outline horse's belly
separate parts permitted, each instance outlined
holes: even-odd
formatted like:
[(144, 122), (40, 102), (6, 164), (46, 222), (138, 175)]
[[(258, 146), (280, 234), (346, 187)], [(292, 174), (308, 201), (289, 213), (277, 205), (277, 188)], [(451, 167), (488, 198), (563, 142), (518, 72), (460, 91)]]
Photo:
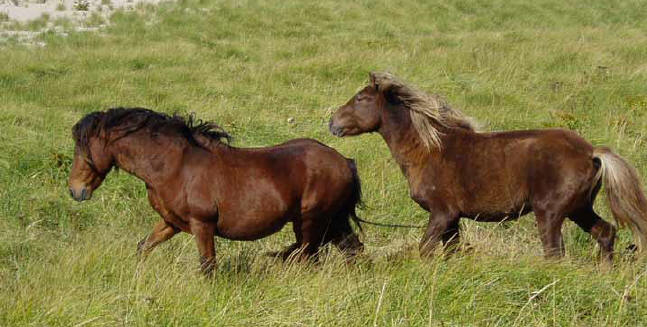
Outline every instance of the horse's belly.
[(276, 217), (267, 217), (263, 215), (256, 215), (258, 216), (235, 217), (222, 216), (218, 218), (217, 231), (217, 235), (228, 239), (237, 240), (256, 240), (273, 234), (281, 230), (290, 219), (287, 215)]
[(462, 214), (464, 217), (472, 219), (476, 221), (489, 222), (498, 222), (510, 220), (515, 220), (533, 210), (530, 205), (526, 205), (518, 208), (514, 208), (506, 210), (498, 211), (494, 210), (489, 212), (467, 213)]

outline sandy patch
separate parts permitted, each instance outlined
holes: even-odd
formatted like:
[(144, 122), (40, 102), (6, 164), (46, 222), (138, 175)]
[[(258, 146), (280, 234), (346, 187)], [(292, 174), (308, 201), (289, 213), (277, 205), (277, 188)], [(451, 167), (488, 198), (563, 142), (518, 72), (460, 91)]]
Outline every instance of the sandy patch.
[[(0, 0), (0, 41), (12, 38), (25, 43), (29, 43), (39, 46), (43, 46), (43, 42), (33, 42), (34, 38), (42, 32), (47, 31), (53, 31), (61, 34), (65, 34), (62, 27), (55, 22), (63, 20), (71, 22), (75, 31), (91, 31), (99, 29), (105, 25), (96, 23), (97, 18), (103, 22), (108, 22), (111, 14), (117, 10), (134, 10), (138, 4), (157, 4), (166, 0)], [(39, 20), (43, 23), (36, 28), (27, 26), (28, 23)], [(92, 18), (95, 22), (90, 28), (86, 23)]]
[(162, 0), (53, 0), (32, 0), (28, 1), (22, 0), (0, 0), (0, 16), (5, 16), (4, 20), (20, 22), (26, 22), (40, 18), (44, 15), (48, 15), (50, 19), (54, 20), (58, 18), (66, 18), (74, 20), (82, 20), (94, 13), (107, 17), (114, 11), (118, 9), (124, 9), (131, 10), (135, 7), (137, 3), (150, 3), (157, 4)]

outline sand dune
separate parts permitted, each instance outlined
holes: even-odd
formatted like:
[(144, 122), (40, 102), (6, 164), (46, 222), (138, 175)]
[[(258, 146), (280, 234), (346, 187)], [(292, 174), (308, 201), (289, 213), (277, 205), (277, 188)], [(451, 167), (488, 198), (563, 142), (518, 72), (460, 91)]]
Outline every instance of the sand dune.
[(4, 16), (6, 20), (20, 22), (27, 22), (42, 17), (45, 13), (50, 19), (65, 18), (76, 20), (82, 20), (87, 17), (92, 13), (96, 13), (106, 17), (115, 10), (123, 8), (126, 9), (132, 9), (136, 4), (141, 2), (148, 3), (158, 3), (162, 0), (61, 0), (57, 0), (53, 1), (43, 0), (28, 1), (20, 0), (0, 0), (0, 15)]

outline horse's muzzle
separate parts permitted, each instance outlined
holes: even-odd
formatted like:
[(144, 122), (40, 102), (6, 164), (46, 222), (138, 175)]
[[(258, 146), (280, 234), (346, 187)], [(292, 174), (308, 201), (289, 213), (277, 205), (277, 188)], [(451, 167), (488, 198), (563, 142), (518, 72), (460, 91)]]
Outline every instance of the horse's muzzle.
[(89, 193), (86, 187), (82, 188), (80, 192), (75, 192), (71, 187), (69, 190), (71, 197), (75, 200), (79, 202), (87, 200), (89, 200), (91, 196), (91, 193)]
[(335, 126), (332, 119), (329, 122), (329, 131), (334, 135), (340, 137), (344, 136), (343, 128), (339, 127), (340, 126)]

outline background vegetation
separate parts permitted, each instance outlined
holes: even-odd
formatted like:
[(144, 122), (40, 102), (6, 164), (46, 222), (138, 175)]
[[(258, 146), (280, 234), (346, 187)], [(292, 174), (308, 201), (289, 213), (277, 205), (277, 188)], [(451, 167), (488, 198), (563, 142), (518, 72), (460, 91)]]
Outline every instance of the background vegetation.
[[(445, 260), (420, 261), (416, 246), (422, 230), (384, 229), (366, 226), (366, 255), (353, 265), (345, 265), (336, 251), (330, 251), (320, 265), (284, 264), (261, 254), (291, 243), (291, 228), (259, 242), (217, 241), (219, 264), (215, 278), (207, 281), (198, 273), (197, 252), (191, 235), (181, 234), (155, 250), (147, 262), (138, 265), (134, 254), (137, 241), (147, 234), (158, 217), (148, 205), (143, 183), (123, 172), (111, 173), (92, 201), (80, 204), (71, 201), (65, 184), (73, 150), (70, 127), (86, 113), (114, 106), (143, 106), (166, 112), (196, 112), (200, 118), (215, 120), (235, 136), (235, 146), (266, 146), (297, 137), (314, 137), (357, 160), (368, 207), (360, 215), (378, 222), (425, 223), (428, 215), (408, 198), (407, 186), (381, 138), (375, 134), (340, 140), (328, 134), (326, 124), (333, 110), (366, 84), (369, 70), (389, 70), (428, 91), (440, 93), (482, 123), (485, 130), (561, 127), (576, 130), (596, 145), (609, 145), (636, 165), (643, 176), (647, 176), (647, 2), (523, 0), (465, 1), (235, 1), (187, 0), (113, 14), (108, 28), (93, 32), (43, 33), (37, 38), (47, 45), (38, 48), (8, 37), (0, 42), (0, 326), (200, 325), (245, 326), (470, 326), (507, 325), (564, 326), (637, 326), (647, 322), (647, 286), (645, 261), (621, 254), (609, 272), (596, 265), (597, 245), (570, 221), (564, 227), (567, 257), (559, 262), (544, 261), (532, 214), (516, 222), (501, 224), (463, 222), (464, 236), (474, 250)], [(619, 250), (630, 244), (629, 230), (620, 232)], [(602, 197), (598, 201), (602, 216), (611, 219)]]

